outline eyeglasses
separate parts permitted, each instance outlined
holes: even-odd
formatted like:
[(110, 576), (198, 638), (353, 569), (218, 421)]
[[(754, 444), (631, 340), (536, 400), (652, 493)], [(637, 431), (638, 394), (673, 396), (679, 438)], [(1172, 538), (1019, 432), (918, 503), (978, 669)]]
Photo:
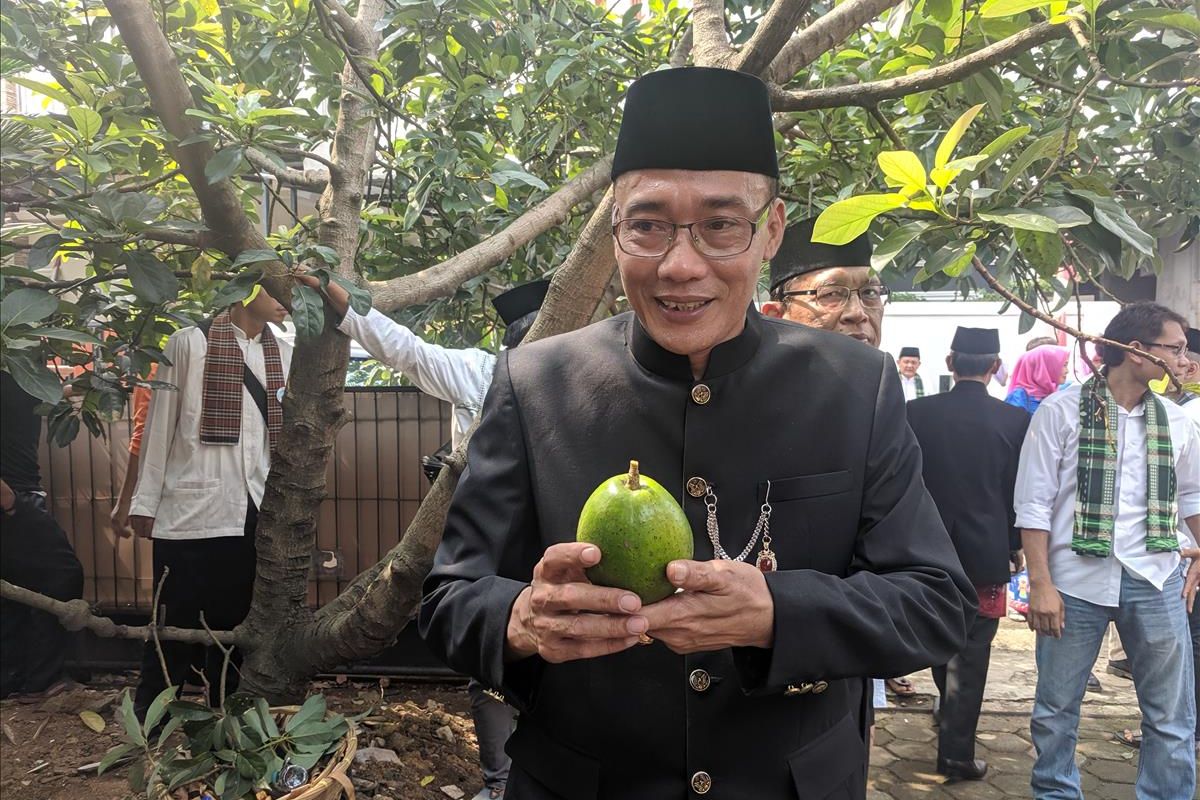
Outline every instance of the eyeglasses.
[(658, 258), (666, 255), (673, 244), (680, 229), (686, 230), (698, 252), (703, 256), (720, 259), (737, 256), (748, 250), (757, 231), (764, 222), (771, 206), (771, 200), (756, 216), (756, 221), (736, 216), (717, 216), (685, 224), (678, 224), (657, 219), (627, 218), (615, 222), (612, 229), (618, 247), (628, 255), (644, 258)]
[(813, 296), (816, 305), (828, 310), (840, 310), (848, 304), (851, 295), (856, 295), (864, 308), (882, 308), (887, 302), (890, 292), (887, 286), (872, 284), (855, 289), (843, 286), (831, 284), (814, 289), (783, 292), (778, 296), (781, 301), (794, 296)]
[(1143, 343), (1147, 347), (1156, 347), (1162, 349), (1175, 358), (1181, 358), (1187, 351), (1187, 343), (1169, 344), (1153, 342)]

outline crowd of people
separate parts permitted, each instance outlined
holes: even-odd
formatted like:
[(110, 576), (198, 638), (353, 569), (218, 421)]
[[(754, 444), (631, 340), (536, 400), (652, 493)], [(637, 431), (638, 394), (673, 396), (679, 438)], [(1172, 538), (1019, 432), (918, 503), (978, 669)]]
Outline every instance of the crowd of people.
[[(990, 656), (1011, 574), (1027, 566), (1039, 677), (1030, 727), (1037, 755), (1030, 786), (1035, 798), (1082, 797), (1075, 755), (1080, 705), (1107, 627), (1118, 629), (1143, 716), (1138, 796), (1184, 800), (1195, 788), (1200, 508), (1200, 402), (1179, 388), (1200, 374), (1200, 334), (1181, 316), (1153, 302), (1125, 305), (1108, 326), (1090, 374), (1071, 380), (1067, 347), (1038, 341), (1004, 375), (997, 329), (962, 327), (947, 344), (951, 391), (929, 393), (919, 377), (920, 351), (905, 347), (896, 362), (878, 348), (889, 291), (871, 267), (867, 234), (839, 247), (814, 241), (814, 220), (786, 223), (767, 88), (757, 77), (721, 69), (683, 68), (650, 73), (630, 86), (613, 160), (613, 246), (630, 311), (567, 334), (518, 347), (546, 293), (545, 282), (520, 286), (494, 301), (507, 329), (501, 353), (433, 346), (376, 310), (360, 316), (335, 282), (321, 289), (347, 335), (428, 392), (454, 405), (454, 441), (478, 421), (419, 614), (419, 633), (443, 661), (468, 677), (484, 782), (477, 800), (588, 798), (864, 796), (878, 679), (903, 694), (906, 675), (931, 666), (938, 689), (937, 770), (951, 780), (980, 780), (989, 768), (974, 751)], [(205, 323), (172, 334), (157, 378), (180, 388), (149, 397), (133, 469), (114, 511), (114, 529), (153, 539), (155, 579), (168, 569), (163, 624), (233, 628), (247, 612), (254, 575), (254, 531), (282, 411), (292, 350), (270, 331), (285, 309), (261, 289)], [(589, 493), (631, 460), (676, 494), (696, 536), (696, 557), (666, 566), (677, 594), (647, 605), (633, 592), (589, 583), (586, 570), (605, 557), (597, 546), (573, 541), (578, 513)], [(81, 572), (64, 534), (46, 511), (37, 471), (37, 433), (14, 382), (4, 374), (3, 578), (65, 600), (80, 595)], [(63, 683), (63, 635), (51, 619), (4, 604), (4, 692), (45, 696)], [(146, 654), (135, 702), (140, 714), (163, 685), (206, 670), (206, 648), (174, 646)], [(41, 649), (9, 649), (37, 619)], [(753, 307), (760, 270), (769, 263), (769, 300)], [(1149, 391), (1165, 367), (1178, 381), (1166, 396)], [(1008, 386), (1005, 402), (987, 393), (996, 376)]]

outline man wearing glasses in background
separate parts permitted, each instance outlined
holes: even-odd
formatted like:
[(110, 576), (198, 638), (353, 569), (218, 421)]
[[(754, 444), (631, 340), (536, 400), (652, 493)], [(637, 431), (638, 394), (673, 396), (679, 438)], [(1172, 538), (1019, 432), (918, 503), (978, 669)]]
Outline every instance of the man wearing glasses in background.
[[(649, 800), (703, 796), (729, 798), (866, 797), (866, 754), (862, 738), (861, 677), (894, 667), (908, 671), (947, 660), (962, 647), (972, 591), (921, 477), (918, 446), (906, 423), (899, 381), (889, 358), (838, 336), (762, 317), (751, 307), (761, 265), (775, 254), (785, 228), (767, 87), (751, 75), (719, 69), (683, 68), (653, 72), (631, 85), (613, 160), (614, 251), (631, 312), (501, 354), (425, 591), (418, 624), (425, 641), (454, 668), (501, 692), (521, 713), (507, 749), (513, 760), (506, 796), (514, 800)], [(590, 584), (585, 570), (606, 558), (598, 546), (574, 541), (580, 509), (598, 484), (627, 469), (632, 458), (680, 502), (693, 532), (694, 559), (668, 563), (665, 577), (680, 591), (650, 604), (628, 591)]]
[(770, 263), (770, 301), (763, 303), (763, 315), (844, 334), (878, 349), (880, 341), (882, 321), (889, 291), (870, 268), (871, 246), (866, 233), (845, 245), (836, 246), (812, 242), (812, 233), (816, 216), (789, 227), (778, 252)]

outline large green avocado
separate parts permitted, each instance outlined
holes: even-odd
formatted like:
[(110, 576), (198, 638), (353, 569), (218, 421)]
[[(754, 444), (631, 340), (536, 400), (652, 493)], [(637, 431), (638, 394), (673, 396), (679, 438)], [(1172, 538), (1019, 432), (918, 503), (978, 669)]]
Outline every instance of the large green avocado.
[(693, 555), (693, 537), (689, 523), (682, 509), (673, 496), (654, 480), (639, 474), (637, 461), (631, 461), (629, 474), (615, 476), (603, 482), (591, 495), (581, 511), (577, 531), (577, 540), (597, 545), (602, 553), (601, 562), (586, 571), (591, 583), (634, 591), (646, 605), (666, 598), (675, 591), (665, 574), (666, 565), (676, 559), (691, 559)]

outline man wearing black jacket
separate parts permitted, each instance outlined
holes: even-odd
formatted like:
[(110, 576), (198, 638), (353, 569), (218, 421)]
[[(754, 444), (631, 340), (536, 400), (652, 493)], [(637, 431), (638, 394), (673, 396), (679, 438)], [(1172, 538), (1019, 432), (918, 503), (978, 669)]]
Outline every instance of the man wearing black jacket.
[(1019, 561), (1020, 537), (1014, 526), (1013, 490), (1022, 443), (1030, 418), (1026, 412), (989, 396), (986, 386), (999, 366), (999, 338), (997, 330), (958, 327), (946, 363), (956, 382), (950, 392), (912, 400), (907, 405), (908, 421), (922, 449), (924, 482), (933, 498), (963, 566), (979, 597), (979, 611), (969, 626), (966, 646), (945, 664), (932, 670), (942, 698), (937, 770), (953, 779), (980, 780), (986, 773), (987, 763), (975, 758), (975, 736), (989, 663), (991, 644), (1004, 613), (1010, 563)]
[[(752, 76), (723, 69), (682, 68), (651, 73), (630, 87), (614, 160), (614, 247), (631, 313), (501, 354), (426, 590), (418, 622), (424, 639), (453, 667), (502, 692), (521, 714), (507, 749), (513, 759), (506, 800), (719, 798), (865, 797), (862, 677), (887, 670), (913, 670), (949, 659), (962, 645), (972, 592), (920, 477), (920, 452), (905, 422), (898, 379), (890, 358), (839, 335), (760, 317), (750, 306), (761, 264), (776, 251), (785, 225), (766, 86)], [(584, 570), (605, 557), (598, 547), (573, 541), (580, 508), (598, 483), (625, 471), (631, 458), (677, 497), (694, 531), (695, 559), (670, 562), (666, 575), (682, 592), (647, 606), (632, 592), (589, 584)]]

